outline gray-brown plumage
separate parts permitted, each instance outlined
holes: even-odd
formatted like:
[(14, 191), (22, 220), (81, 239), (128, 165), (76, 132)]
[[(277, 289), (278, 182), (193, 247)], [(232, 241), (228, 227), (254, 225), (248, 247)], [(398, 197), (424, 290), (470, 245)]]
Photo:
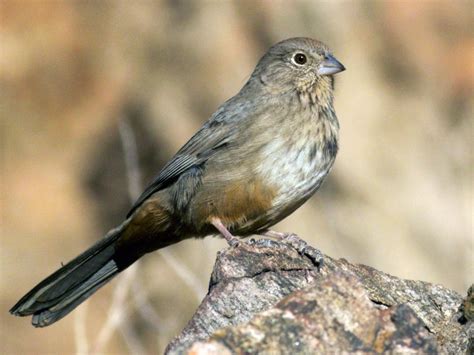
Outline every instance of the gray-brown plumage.
[(345, 69), (321, 42), (307, 38), (292, 38), (276, 44), (261, 58), (249, 80), (237, 95), (225, 102), (204, 125), (177, 153), (135, 203), (124, 222), (102, 240), (39, 284), (19, 301), (11, 310), (13, 314), (21, 316), (33, 315), (33, 326), (47, 326), (62, 318), (118, 273), (130, 265), (144, 254), (191, 237), (202, 237), (219, 231), (232, 245), (236, 240), (233, 235), (246, 235), (266, 230), (301, 206), (319, 187), (332, 166), (338, 149), (338, 123), (333, 106), (333, 74)]

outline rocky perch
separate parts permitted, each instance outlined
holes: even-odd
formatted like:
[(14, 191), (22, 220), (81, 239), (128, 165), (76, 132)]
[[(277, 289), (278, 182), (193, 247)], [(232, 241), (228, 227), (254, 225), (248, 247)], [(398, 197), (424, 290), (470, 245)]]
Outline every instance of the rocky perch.
[(343, 259), (335, 260), (325, 255), (324, 265), (319, 268), (315, 263), (317, 252), (311, 247), (273, 241), (266, 239), (242, 243), (219, 253), (212, 273), (208, 293), (184, 330), (168, 345), (167, 354), (253, 354), (261, 353), (286, 354), (343, 353), (424, 353), (457, 354), (474, 353), (474, 302), (472, 286), (467, 298), (441, 286), (419, 281), (403, 280), (366, 266), (352, 264)]

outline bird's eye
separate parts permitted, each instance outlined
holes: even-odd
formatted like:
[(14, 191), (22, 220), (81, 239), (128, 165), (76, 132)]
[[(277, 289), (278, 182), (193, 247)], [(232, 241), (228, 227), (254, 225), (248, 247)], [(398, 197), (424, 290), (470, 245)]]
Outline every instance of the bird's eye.
[(301, 53), (296, 53), (293, 57), (293, 62), (297, 64), (298, 65), (303, 65), (307, 62), (307, 58), (305, 54)]

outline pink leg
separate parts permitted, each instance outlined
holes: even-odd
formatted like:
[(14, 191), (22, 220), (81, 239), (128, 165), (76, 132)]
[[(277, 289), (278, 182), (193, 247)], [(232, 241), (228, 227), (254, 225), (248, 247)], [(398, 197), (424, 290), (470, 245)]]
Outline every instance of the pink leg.
[(222, 235), (226, 240), (230, 246), (235, 246), (239, 243), (239, 239), (232, 235), (223, 224), (219, 218), (212, 218), (211, 223)]

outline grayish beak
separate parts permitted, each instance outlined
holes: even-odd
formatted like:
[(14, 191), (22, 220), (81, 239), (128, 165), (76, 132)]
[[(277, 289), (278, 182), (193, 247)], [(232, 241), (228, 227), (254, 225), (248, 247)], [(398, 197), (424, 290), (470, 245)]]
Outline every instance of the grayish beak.
[(333, 56), (329, 54), (327, 54), (324, 61), (320, 64), (317, 71), (319, 75), (330, 75), (338, 73), (345, 70), (345, 68), (342, 63), (341, 63)]

